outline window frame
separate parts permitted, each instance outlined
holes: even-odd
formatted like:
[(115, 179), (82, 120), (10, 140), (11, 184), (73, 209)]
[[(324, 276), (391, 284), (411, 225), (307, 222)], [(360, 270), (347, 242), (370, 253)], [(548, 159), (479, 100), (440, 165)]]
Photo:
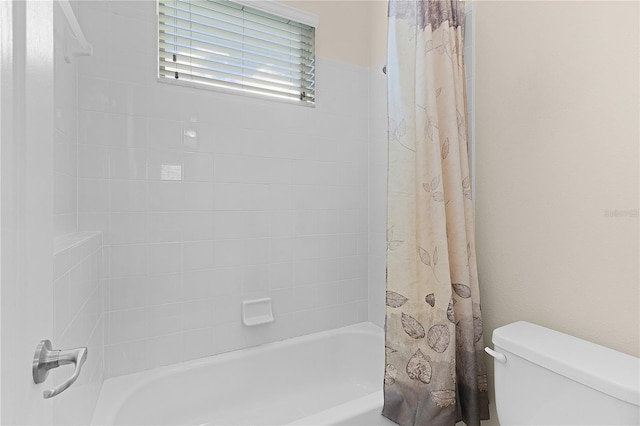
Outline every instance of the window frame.
[[(228, 95), (240, 96), (273, 102), (278, 102), (293, 105), (315, 108), (318, 99), (317, 70), (317, 59), (315, 65), (316, 67), (316, 72), (314, 76), (314, 102), (307, 102), (292, 98), (288, 99), (264, 94), (213, 86), (185, 80), (175, 79), (171, 79), (160, 76), (160, 20), (159, 18), (160, 0), (156, 0), (156, 23), (155, 28), (156, 56), (155, 69), (157, 82), (173, 86), (185, 87)], [(306, 11), (284, 4), (277, 0), (226, 0), (234, 3), (251, 8), (283, 18), (291, 20), (314, 28), (316, 32), (314, 38), (314, 58), (317, 58), (315, 44), (317, 40), (317, 31), (319, 24), (319, 16), (313, 13)]]

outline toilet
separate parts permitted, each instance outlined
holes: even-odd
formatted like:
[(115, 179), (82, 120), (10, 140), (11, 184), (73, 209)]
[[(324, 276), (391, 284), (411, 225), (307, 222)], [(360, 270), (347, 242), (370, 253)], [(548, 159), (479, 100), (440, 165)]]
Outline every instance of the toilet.
[(640, 425), (640, 359), (587, 341), (527, 322), (520, 321), (496, 329), (493, 333), (494, 350), (485, 349), (494, 359), (495, 395), (498, 419), (501, 426), (522, 425)]

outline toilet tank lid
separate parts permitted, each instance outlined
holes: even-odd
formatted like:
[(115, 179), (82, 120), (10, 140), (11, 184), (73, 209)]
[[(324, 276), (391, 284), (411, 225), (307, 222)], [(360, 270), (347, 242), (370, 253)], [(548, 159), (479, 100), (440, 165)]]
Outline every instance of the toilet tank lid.
[(640, 359), (585, 340), (527, 322), (519, 321), (494, 330), (492, 340), (494, 345), (538, 365), (611, 396), (635, 405), (640, 405)]

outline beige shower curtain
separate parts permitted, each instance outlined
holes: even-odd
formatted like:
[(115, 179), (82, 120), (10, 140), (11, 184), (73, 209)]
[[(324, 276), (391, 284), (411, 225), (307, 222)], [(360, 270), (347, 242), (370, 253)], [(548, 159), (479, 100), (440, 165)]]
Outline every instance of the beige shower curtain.
[(387, 261), (385, 399), (383, 415), (402, 425), (452, 425), (461, 418), (468, 425), (479, 425), (481, 419), (488, 419), (487, 377), (483, 357), (483, 341), (474, 239), (474, 219), (468, 158), (463, 40), (464, 3), (456, 0), (391, 0), (389, 4), (388, 67), (389, 151)]

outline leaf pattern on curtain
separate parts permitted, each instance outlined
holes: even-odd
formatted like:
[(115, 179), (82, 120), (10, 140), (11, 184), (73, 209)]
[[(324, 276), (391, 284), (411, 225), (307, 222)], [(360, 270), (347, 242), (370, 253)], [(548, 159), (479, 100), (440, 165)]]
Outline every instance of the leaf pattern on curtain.
[(483, 355), (482, 322), (475, 256), (474, 218), (468, 162), (464, 64), (462, 55), (464, 3), (456, 0), (391, 0), (389, 4), (388, 76), (389, 146), (387, 252), (386, 355), (384, 382), (385, 401), (382, 415), (402, 425), (453, 425), (461, 419), (468, 425), (479, 425), (481, 419), (488, 419), (487, 378)]

